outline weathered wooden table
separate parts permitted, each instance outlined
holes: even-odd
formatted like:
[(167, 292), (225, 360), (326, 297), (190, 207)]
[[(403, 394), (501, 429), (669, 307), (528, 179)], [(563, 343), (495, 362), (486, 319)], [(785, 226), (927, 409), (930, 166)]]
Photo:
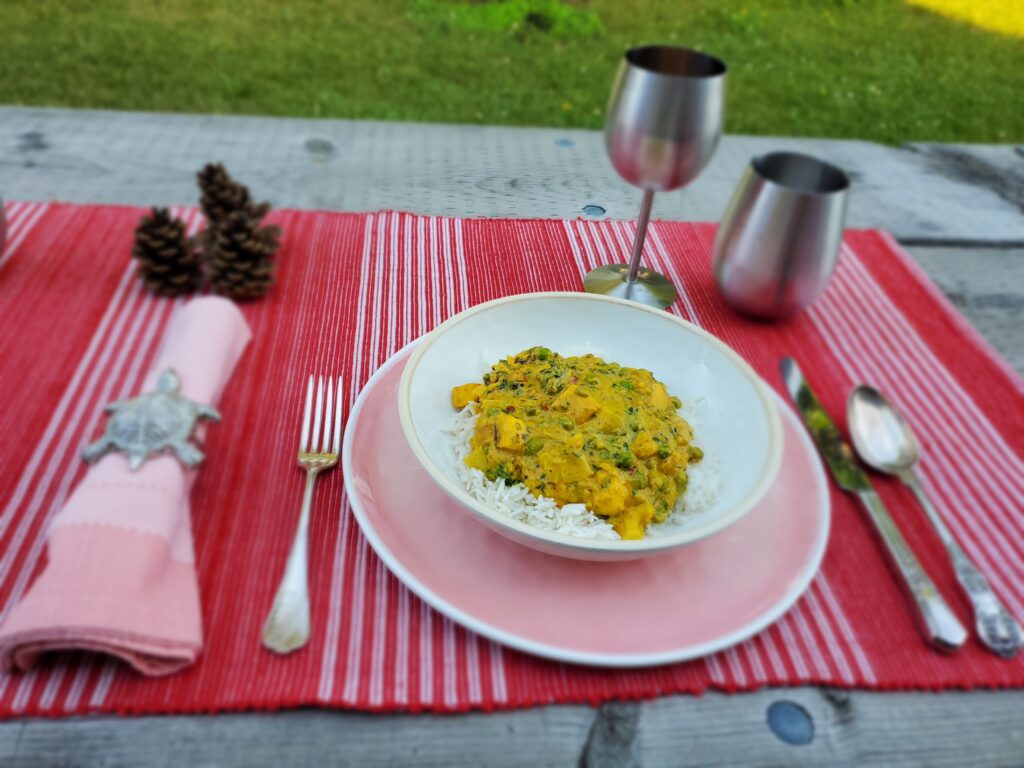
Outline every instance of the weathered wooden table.
[[(823, 765), (1024, 765), (1024, 692), (866, 693), (807, 687), (735, 695), (675, 696), (648, 702), (608, 704), (600, 708), (555, 706), (498, 714), (384, 716), (318, 711), (231, 715), (12, 721), (0, 723), (0, 766), (239, 765), (249, 766), (334, 765)], [(617, 177), (606, 160), (600, 133), (583, 131), (0, 108), (0, 194), (10, 199), (147, 205), (195, 203), (194, 173), (203, 163), (220, 159), (260, 197), (278, 206), (354, 210), (393, 208), (431, 214), (522, 217), (635, 216), (640, 195)], [(780, 148), (808, 152), (846, 167), (855, 182), (848, 225), (890, 229), (956, 305), (1018, 371), (1024, 371), (1024, 147), (916, 144), (895, 148), (862, 142), (727, 136), (707, 172), (685, 192), (658, 196), (654, 216), (668, 219), (713, 220), (719, 218), (746, 162), (755, 154)], [(777, 738), (767, 724), (767, 707), (782, 700), (800, 704), (812, 718), (816, 734), (810, 744), (794, 747)]]

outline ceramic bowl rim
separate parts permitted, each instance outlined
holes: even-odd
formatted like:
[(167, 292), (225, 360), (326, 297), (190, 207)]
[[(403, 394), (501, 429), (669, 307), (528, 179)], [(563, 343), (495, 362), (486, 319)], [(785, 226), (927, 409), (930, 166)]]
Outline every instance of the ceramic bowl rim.
[[(510, 296), (478, 304), (450, 318), (420, 339), (416, 344), (401, 377), (398, 395), (399, 417), (406, 441), (423, 468), (446, 493), (462, 506), (490, 523), (515, 534), (516, 539), (523, 537), (580, 553), (629, 554), (642, 555), (665, 551), (700, 540), (720, 531), (741, 518), (761, 499), (778, 473), (782, 455), (782, 422), (777, 409), (759, 376), (734, 350), (707, 331), (667, 312), (619, 298), (576, 292), (538, 292)], [(769, 436), (768, 456), (760, 476), (750, 491), (728, 510), (704, 523), (673, 534), (636, 540), (601, 540), (587, 539), (537, 528), (509, 517), (477, 500), (460, 485), (452, 481), (433, 459), (419, 438), (412, 420), (411, 391), (412, 380), (422, 358), (440, 336), (474, 316), (503, 305), (543, 299), (604, 302), (651, 314), (682, 327), (725, 355), (751, 383), (767, 416)]]

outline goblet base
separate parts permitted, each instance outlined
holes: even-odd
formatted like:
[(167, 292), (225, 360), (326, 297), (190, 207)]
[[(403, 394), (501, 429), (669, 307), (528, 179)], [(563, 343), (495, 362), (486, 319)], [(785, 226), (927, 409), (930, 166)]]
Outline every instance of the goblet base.
[(593, 269), (585, 277), (583, 282), (585, 291), (590, 293), (613, 296), (664, 309), (674, 303), (677, 293), (672, 283), (663, 275), (643, 267), (638, 270), (636, 282), (630, 285), (628, 281), (629, 265), (623, 264), (608, 264)]

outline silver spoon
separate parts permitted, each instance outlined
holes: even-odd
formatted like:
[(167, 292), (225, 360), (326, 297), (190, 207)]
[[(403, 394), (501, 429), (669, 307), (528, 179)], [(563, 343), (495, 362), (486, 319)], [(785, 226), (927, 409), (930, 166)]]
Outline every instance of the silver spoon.
[(888, 400), (874, 388), (861, 385), (851, 393), (848, 403), (848, 421), (853, 443), (860, 458), (878, 471), (897, 476), (914, 494), (946, 547), (960, 585), (973, 607), (978, 635), (982, 643), (996, 654), (1008, 659), (1014, 657), (1024, 645), (1024, 631), (994, 593), (983, 575), (963, 551), (925, 494), (915, 469), (919, 456), (919, 444), (908, 423)]

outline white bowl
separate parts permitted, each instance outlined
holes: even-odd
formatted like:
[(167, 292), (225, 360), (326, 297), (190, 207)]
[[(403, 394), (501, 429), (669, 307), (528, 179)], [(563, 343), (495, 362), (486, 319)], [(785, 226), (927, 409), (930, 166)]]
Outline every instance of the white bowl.
[[(402, 375), (399, 391), (399, 413), (405, 437), (424, 469), (453, 500), (495, 531), (522, 544), (547, 553), (587, 560), (625, 560), (653, 555), (707, 537), (741, 518), (762, 497), (777, 473), (782, 453), (782, 423), (773, 403), (757, 375), (734, 351), (707, 332), (670, 314), (629, 301), (581, 293), (540, 293), (515, 296), (479, 305), (447, 320), (418, 343)], [(647, 369), (684, 403), (683, 412), (692, 422), (695, 441), (718, 476), (720, 488), (710, 506), (687, 516), (684, 524), (664, 535), (636, 540), (592, 540), (539, 529), (510, 518), (475, 499), (464, 489), (453, 464), (450, 436), (445, 433), (454, 416), (449, 396), (453, 386), (481, 379), (495, 361), (533, 346), (545, 346), (563, 355), (593, 354), (625, 366)]]

